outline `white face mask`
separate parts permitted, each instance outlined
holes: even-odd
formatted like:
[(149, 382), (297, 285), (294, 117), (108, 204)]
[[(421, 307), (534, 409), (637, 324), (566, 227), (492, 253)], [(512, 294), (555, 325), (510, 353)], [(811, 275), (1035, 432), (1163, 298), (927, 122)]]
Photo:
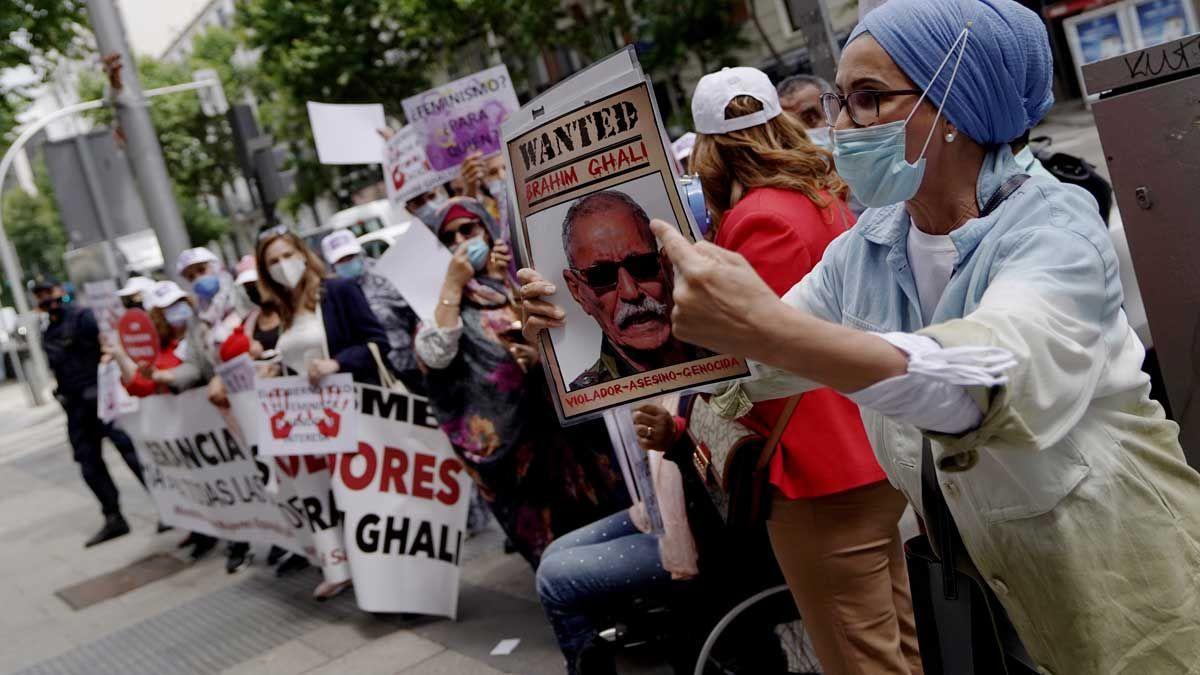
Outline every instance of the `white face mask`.
[(295, 288), (303, 277), (306, 271), (306, 264), (304, 259), (300, 256), (292, 256), (281, 260), (269, 267), (269, 273), (272, 279), (289, 289)]

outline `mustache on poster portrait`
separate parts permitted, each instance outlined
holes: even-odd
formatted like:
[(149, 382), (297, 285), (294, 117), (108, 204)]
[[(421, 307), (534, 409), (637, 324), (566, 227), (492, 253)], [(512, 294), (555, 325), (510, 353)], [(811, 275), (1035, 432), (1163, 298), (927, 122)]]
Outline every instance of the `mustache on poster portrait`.
[(667, 306), (651, 297), (643, 295), (640, 300), (634, 303), (621, 302), (618, 307), (615, 319), (615, 323), (621, 328), (627, 327), (630, 323), (648, 316), (652, 318), (667, 320), (668, 310)]

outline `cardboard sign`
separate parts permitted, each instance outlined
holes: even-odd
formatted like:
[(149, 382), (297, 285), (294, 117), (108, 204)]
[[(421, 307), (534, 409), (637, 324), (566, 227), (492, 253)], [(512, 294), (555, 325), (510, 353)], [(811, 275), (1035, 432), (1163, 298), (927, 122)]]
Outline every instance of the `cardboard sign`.
[(156, 329), (148, 314), (140, 309), (131, 309), (124, 312), (117, 325), (117, 330), (122, 347), (127, 355), (140, 366), (152, 365), (160, 352), (160, 340)]
[(462, 546), (464, 541), (471, 480), (444, 433), (439, 430), (425, 399), (360, 383), (360, 417), (358, 451), (336, 457), (333, 486), (337, 502), (344, 513), (346, 547), (359, 607), (370, 612), (401, 612), (456, 617)]
[(433, 170), (427, 158), (424, 140), (420, 130), (415, 125), (407, 125), (398, 131), (387, 141), (384, 152), (383, 173), (389, 201), (394, 208), (403, 209), (408, 200), (433, 189), (445, 181), (442, 173)]
[(679, 229), (685, 238), (695, 242), (697, 229), (679, 191), (675, 164), (648, 80), (642, 74), (632, 51), (627, 49), (555, 87), (521, 110), (504, 129), (506, 153), (518, 215), (516, 231), (526, 262), (560, 290), (548, 299), (566, 312), (565, 327), (543, 331), (539, 346), (559, 420), (566, 424), (593, 417), (605, 410), (652, 397), (747, 376), (750, 372), (745, 359), (716, 354), (678, 340), (671, 331), (674, 277), (649, 227), (649, 220), (658, 218)]
[(307, 554), (305, 543), (297, 535), (297, 525), (305, 522), (304, 504), (290, 505), (267, 492), (264, 483), (269, 467), (257, 460), (253, 447), (231, 433), (221, 415), (207, 399), (207, 392), (202, 387), (176, 395), (160, 395), (140, 399), (139, 411), (119, 418), (118, 424), (132, 439), (144, 470), (146, 486), (155, 502), (162, 522), (179, 528), (233, 541), (262, 542), (280, 546), (295, 553)]
[(256, 376), (254, 362), (248, 354), (241, 354), (235, 358), (216, 366), (215, 372), (222, 380), (229, 395), (255, 390)]
[(355, 451), (357, 441), (356, 397), (351, 374), (337, 374), (325, 377), (319, 386), (313, 386), (307, 377), (296, 376), (259, 379), (256, 384), (259, 405), (262, 411), (257, 420), (257, 435), (260, 453), (266, 456), (308, 455), (328, 455)]
[(459, 166), (468, 155), (478, 152), (488, 155), (501, 151), (501, 124), (520, 106), (506, 66), (499, 65), (435, 88), (406, 99), (402, 103), (408, 123), (419, 130), (430, 166), (439, 175), (439, 182), (446, 182), (457, 176)]
[(323, 164), (378, 164), (382, 161), (384, 142), (378, 130), (386, 126), (383, 104), (330, 104), (308, 101), (307, 109), (319, 161)]

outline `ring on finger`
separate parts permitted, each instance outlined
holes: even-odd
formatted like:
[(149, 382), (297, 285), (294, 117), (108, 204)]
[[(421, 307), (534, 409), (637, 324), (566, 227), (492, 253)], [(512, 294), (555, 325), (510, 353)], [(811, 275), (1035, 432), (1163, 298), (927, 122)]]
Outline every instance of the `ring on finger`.
[(640, 426), (638, 430), (639, 436), (643, 438), (648, 438), (651, 433), (650, 427), (646, 426)]

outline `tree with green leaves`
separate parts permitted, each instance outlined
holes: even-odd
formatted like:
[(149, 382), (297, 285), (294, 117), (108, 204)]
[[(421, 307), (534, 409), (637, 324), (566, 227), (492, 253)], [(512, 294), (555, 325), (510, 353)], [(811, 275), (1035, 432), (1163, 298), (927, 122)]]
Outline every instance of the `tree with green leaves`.
[(5, 10), (0, 12), (0, 54), (0, 72), (24, 68), (23, 77), (10, 78), (10, 82), (20, 82), (7, 88), (0, 87), (0, 140), (6, 139), (16, 124), (15, 115), (29, 103), (28, 91), (42, 83), (47, 75), (62, 59), (75, 57), (88, 49), (89, 38), (84, 0), (7, 0)]
[(10, 190), (3, 195), (3, 219), (4, 227), (27, 276), (49, 276), (64, 278), (63, 254), (66, 248), (66, 237), (54, 198), (53, 188), (44, 164), (40, 160), (34, 164), (37, 195), (30, 195), (21, 190)]

